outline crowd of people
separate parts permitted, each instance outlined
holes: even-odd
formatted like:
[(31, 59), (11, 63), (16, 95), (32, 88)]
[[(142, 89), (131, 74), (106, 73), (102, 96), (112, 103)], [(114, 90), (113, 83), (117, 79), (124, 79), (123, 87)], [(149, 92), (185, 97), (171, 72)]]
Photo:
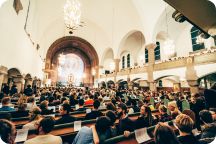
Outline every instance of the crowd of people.
[[(176, 93), (164, 91), (154, 92), (148, 91), (144, 91), (140, 89), (133, 90), (127, 89), (103, 88), (78, 88), (66, 87), (62, 88), (50, 87), (38, 88), (36, 91), (32, 90), (31, 86), (27, 86), (23, 93), (10, 93), (12, 92), (5, 93), (4, 87), (1, 96), (2, 107), (0, 109), (0, 134), (2, 142), (13, 144), (16, 136), (16, 128), (11, 118), (18, 117), (29, 117), (29, 122), (22, 126), (23, 128), (31, 130), (36, 130), (38, 134), (37, 136), (24, 142), (26, 144), (46, 144), (61, 144), (64, 140), (59, 136), (55, 136), (50, 133), (56, 125), (75, 122), (78, 119), (69, 113), (73, 111), (82, 112), (88, 111), (86, 105), (91, 105), (94, 107), (85, 116), (84, 120), (89, 120), (96, 119), (96, 123), (90, 127), (84, 126), (80, 129), (71, 143), (75, 144), (94, 143), (102, 143), (106, 140), (123, 134), (125, 138), (129, 137), (135, 130), (142, 128), (147, 128), (151, 126), (155, 126), (154, 135), (154, 143), (159, 144), (204, 144), (212, 142), (216, 135), (216, 105), (212, 97), (216, 96), (216, 84), (209, 90), (205, 90), (204, 94), (191, 94), (188, 92), (180, 92)], [(55, 110), (48, 108), (51, 107), (59, 107), (58, 111), (60, 118), (56, 119), (49, 114), (55, 114)], [(132, 119), (128, 116), (135, 113), (140, 113), (135, 119)], [(165, 122), (172, 121), (174, 126), (177, 130), (175, 130)], [(200, 134), (197, 136), (191, 132), (196, 128)], [(100, 112), (101, 109), (106, 109), (105, 113)], [(187, 107), (186, 109), (183, 103), (187, 102)], [(71, 108), (75, 106), (75, 110)]]

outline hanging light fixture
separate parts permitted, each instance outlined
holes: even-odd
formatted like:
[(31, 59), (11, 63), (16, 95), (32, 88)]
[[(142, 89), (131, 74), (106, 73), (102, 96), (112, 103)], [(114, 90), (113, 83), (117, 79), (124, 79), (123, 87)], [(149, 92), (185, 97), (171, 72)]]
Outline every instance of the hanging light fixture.
[(164, 47), (163, 45), (164, 49), (164, 53), (168, 56), (172, 56), (175, 52), (175, 45), (173, 40), (169, 38), (168, 22), (167, 15), (167, 8), (165, 4), (166, 19), (166, 24), (167, 38), (164, 43)]
[(67, 0), (64, 6), (64, 20), (66, 27), (71, 31), (68, 33), (72, 34), (73, 33), (72, 31), (77, 29), (79, 26), (83, 26), (79, 24), (82, 22), (80, 22), (81, 16), (81, 5), (79, 1), (77, 0)]
[(64, 65), (65, 61), (66, 57), (65, 59), (65, 55), (63, 55), (63, 53), (59, 55), (58, 60), (60, 65)]

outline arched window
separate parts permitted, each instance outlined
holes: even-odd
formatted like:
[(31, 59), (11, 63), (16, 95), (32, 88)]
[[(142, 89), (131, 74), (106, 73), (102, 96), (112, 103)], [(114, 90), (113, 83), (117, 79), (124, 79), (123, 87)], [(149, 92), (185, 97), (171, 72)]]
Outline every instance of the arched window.
[(159, 80), (159, 87), (163, 87), (163, 85), (162, 80)]
[(158, 42), (156, 42), (157, 47), (154, 49), (155, 59), (156, 60), (160, 60), (160, 43)]
[(148, 63), (148, 50), (149, 49), (145, 48), (145, 63)]
[(200, 30), (198, 28), (194, 27), (192, 27), (191, 31), (191, 35), (192, 45), (193, 51), (195, 51), (200, 50), (205, 48), (204, 43), (205, 42), (201, 43), (197, 43), (197, 37), (199, 36), (200, 32)]
[(122, 67), (124, 70), (125, 66), (125, 56), (123, 56), (122, 59)]
[(127, 66), (129, 69), (130, 65), (130, 54), (128, 54), (127, 57)]

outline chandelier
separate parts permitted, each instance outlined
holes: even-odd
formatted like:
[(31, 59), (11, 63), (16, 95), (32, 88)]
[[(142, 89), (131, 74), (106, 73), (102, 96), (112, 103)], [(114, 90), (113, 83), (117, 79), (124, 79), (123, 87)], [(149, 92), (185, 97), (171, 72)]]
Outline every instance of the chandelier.
[(61, 54), (60, 54), (58, 58), (59, 63), (60, 65), (64, 65), (65, 61), (66, 57), (65, 59), (65, 55)]
[(76, 29), (76, 28), (80, 26), (81, 10), (81, 5), (79, 1), (77, 0), (67, 0), (64, 6), (64, 20), (66, 27), (71, 31), (68, 33), (72, 34), (72, 31)]

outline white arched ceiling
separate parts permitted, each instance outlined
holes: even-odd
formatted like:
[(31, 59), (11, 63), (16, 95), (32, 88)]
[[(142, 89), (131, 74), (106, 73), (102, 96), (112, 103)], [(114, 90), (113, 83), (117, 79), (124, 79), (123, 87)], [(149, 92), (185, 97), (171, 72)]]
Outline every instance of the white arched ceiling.
[[(99, 57), (103, 55), (103, 49), (110, 47), (114, 48), (115, 51), (119, 45), (121, 39), (126, 32), (133, 28), (137, 28), (140, 29), (141, 27), (140, 19), (134, 6), (132, 1), (118, 0), (119, 1), (113, 0), (93, 0), (89, 1), (83, 0), (79, 0), (81, 4), (82, 16), (81, 20), (85, 22), (85, 26), (75, 31), (73, 35), (80, 37), (86, 40), (92, 44), (95, 48), (98, 53)], [(43, 48), (48, 48), (52, 42), (61, 37), (65, 36), (64, 30), (63, 13), (63, 7), (66, 0), (45, 0), (47, 1), (41, 0), (37, 0), (37, 10), (36, 14), (37, 22), (37, 29), (41, 29), (40, 30), (37, 35), (37, 37)], [(52, 7), (49, 6), (52, 5)], [(113, 53), (116, 54), (116, 52)]]
[(114, 54), (112, 48), (108, 48), (104, 51), (101, 62), (100, 61), (100, 65), (102, 65), (105, 70), (110, 70), (110, 63), (113, 63), (114, 61)]
[(139, 61), (139, 53), (141, 49), (142, 49), (145, 44), (145, 39), (142, 33), (143, 32), (137, 31), (132, 31), (125, 35), (125, 36), (122, 40), (120, 44), (120, 46), (118, 52), (120, 56), (125, 52), (127, 52), (131, 54), (131, 57), (132, 61), (137, 62)]

